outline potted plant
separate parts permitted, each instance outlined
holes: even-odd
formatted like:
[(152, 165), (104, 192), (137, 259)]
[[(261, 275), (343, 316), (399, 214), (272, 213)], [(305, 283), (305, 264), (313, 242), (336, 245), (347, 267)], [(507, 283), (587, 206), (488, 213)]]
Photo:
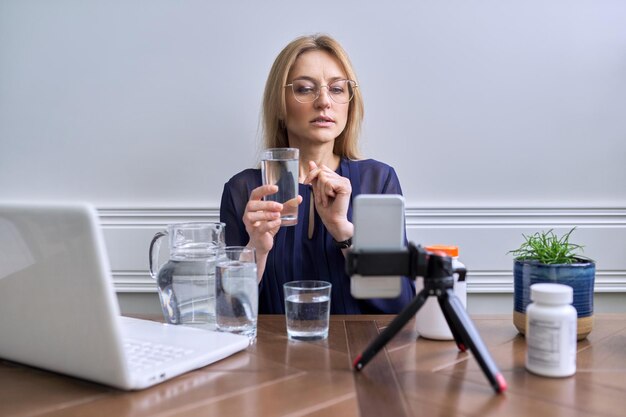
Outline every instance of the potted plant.
[(538, 232), (530, 236), (523, 235), (525, 240), (518, 249), (510, 251), (514, 256), (514, 325), (520, 333), (525, 334), (526, 324), (526, 308), (530, 302), (530, 285), (537, 283), (558, 283), (573, 287), (573, 303), (578, 315), (577, 326), (577, 340), (582, 340), (591, 332), (593, 325), (593, 309), (595, 270), (595, 262), (578, 254), (584, 248), (580, 245), (574, 244), (569, 241), (570, 236), (576, 227), (560, 237), (553, 233), (552, 229), (546, 232)]

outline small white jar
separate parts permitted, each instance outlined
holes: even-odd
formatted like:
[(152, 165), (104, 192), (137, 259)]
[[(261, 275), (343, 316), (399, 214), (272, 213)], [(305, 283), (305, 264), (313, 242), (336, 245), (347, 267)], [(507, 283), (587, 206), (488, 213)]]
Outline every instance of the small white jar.
[(577, 314), (576, 310), (571, 304), (573, 300), (573, 289), (567, 285), (547, 283), (532, 284), (530, 288), (532, 303), (526, 308), (526, 340), (527, 344), (526, 361), (526, 370), (539, 375), (551, 377), (567, 377), (576, 373), (576, 354)]
[[(454, 338), (436, 297), (430, 295), (416, 316), (416, 329), (421, 338), (436, 340), (453, 340)], [(446, 245), (431, 245), (424, 248), (430, 252), (443, 252), (452, 258), (452, 265), (454, 269), (461, 268), (465, 269), (465, 265), (458, 260), (459, 250), (458, 246)], [(453, 274), (454, 282), (453, 290), (465, 309), (467, 305), (466, 283), (465, 276), (461, 279), (457, 273)], [(418, 293), (424, 288), (423, 277), (416, 278), (416, 293)]]

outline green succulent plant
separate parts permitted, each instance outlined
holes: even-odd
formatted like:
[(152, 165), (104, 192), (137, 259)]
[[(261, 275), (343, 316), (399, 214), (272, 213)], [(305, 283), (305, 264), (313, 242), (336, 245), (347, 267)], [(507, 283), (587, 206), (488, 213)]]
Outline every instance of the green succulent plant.
[(516, 260), (535, 260), (544, 264), (568, 264), (580, 262), (580, 257), (578, 252), (583, 250), (583, 246), (575, 244), (569, 242), (570, 235), (575, 229), (575, 227), (559, 238), (551, 229), (546, 232), (538, 232), (528, 236), (522, 235), (525, 240), (518, 249), (512, 250), (508, 252), (514, 255)]

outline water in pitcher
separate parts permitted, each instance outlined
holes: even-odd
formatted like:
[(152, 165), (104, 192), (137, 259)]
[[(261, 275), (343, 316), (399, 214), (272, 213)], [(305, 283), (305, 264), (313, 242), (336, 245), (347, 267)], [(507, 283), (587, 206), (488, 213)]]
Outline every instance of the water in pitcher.
[(159, 271), (157, 279), (158, 289), (164, 316), (169, 323), (189, 325), (212, 329), (215, 329), (215, 258), (201, 258), (196, 260), (169, 260)]

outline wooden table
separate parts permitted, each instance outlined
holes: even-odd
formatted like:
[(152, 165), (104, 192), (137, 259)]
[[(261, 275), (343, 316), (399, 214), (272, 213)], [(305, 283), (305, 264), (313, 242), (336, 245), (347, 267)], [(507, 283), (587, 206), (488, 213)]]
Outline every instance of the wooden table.
[(259, 319), (257, 343), (246, 350), (213, 365), (140, 392), (126, 392), (0, 360), (0, 416), (224, 416), (404, 416), (491, 416), (624, 416), (626, 407), (626, 315), (597, 315), (594, 328), (588, 339), (578, 343), (577, 372), (573, 377), (561, 379), (545, 378), (531, 374), (524, 369), (525, 339), (517, 334), (510, 316), (475, 317), (474, 321), (493, 357), (508, 381), (509, 389), (504, 395), (495, 395), (471, 354), (458, 352), (453, 342), (435, 342), (416, 338), (414, 323), (410, 322), (360, 374), (351, 370), (351, 361), (381, 328), (391, 320), (392, 316), (332, 316), (329, 340), (314, 342), (296, 342), (287, 340), (283, 316), (263, 316)]

